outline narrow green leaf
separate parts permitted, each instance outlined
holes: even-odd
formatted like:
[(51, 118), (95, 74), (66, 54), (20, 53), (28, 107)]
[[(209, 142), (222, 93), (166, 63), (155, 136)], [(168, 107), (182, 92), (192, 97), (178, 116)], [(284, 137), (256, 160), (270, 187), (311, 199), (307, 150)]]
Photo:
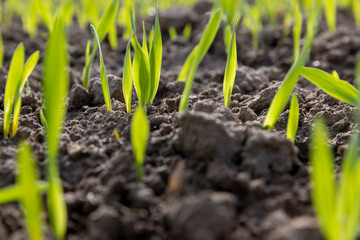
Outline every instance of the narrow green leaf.
[(232, 33), (230, 25), (226, 25), (223, 32), (224, 43), (225, 45), (225, 51), (227, 55), (230, 47), (230, 44), (232, 36)]
[(118, 35), (117, 31), (117, 27), (116, 23), (113, 23), (109, 31), (108, 39), (111, 47), (113, 49), (111, 50), (116, 50), (118, 46), (117, 38), (118, 36), (116, 35)]
[(42, 199), (40, 194), (41, 192), (38, 187), (36, 181), (38, 178), (36, 165), (34, 161), (34, 157), (30, 145), (27, 143), (20, 143), (17, 157), (18, 161), (18, 173), (16, 177), (17, 186), (18, 186), (21, 193), (20, 198), (20, 203), (22, 208), (25, 213), (24, 215), (28, 232), (29, 232), (30, 239), (37, 240), (43, 239), (43, 235), (42, 230), (43, 225), (42, 212), (43, 212), (42, 205)]
[(107, 78), (105, 65), (104, 62), (101, 48), (100, 43), (95, 27), (92, 25), (90, 25), (92, 31), (94, 35), (98, 46), (100, 58), (100, 64), (101, 78), (101, 82), (104, 98), (107, 110), (111, 110), (112, 108), (111, 103), (110, 92)]
[(171, 41), (176, 41), (178, 36), (177, 33), (176, 29), (175, 28), (171, 26), (170, 28), (169, 26), (169, 34)]
[(298, 99), (295, 93), (294, 93), (292, 98), (290, 108), (288, 120), (287, 131), (287, 138), (291, 140), (294, 144), (295, 141), (295, 138), (298, 127), (299, 119), (299, 104)]
[(97, 30), (99, 41), (99, 43), (102, 42), (106, 35), (107, 35), (113, 24), (117, 13), (119, 2), (119, 0), (113, 0), (107, 8), (104, 13), (100, 20), (99, 24), (97, 26)]
[[(108, 33), (110, 31), (115, 19), (119, 3), (119, 0), (113, 0), (107, 8), (102, 16), (96, 29), (98, 34), (99, 45)], [(88, 89), (90, 75), (91, 73), (91, 67), (97, 51), (98, 43), (96, 42), (95, 42), (92, 50), (90, 55), (88, 54), (89, 50), (87, 45), (86, 53), (85, 66), (82, 74), (83, 84), (84, 88)]]
[(345, 81), (339, 79), (321, 70), (313, 68), (303, 68), (301, 74), (303, 76), (311, 82), (327, 93), (331, 96), (335, 98), (351, 105), (356, 106), (358, 102), (360, 96), (358, 91), (352, 85)]
[(229, 44), (229, 46), (226, 67), (224, 77), (223, 89), (224, 101), (224, 105), (229, 108), (229, 104), (235, 80), (237, 67), (238, 67), (237, 55), (236, 36), (236, 27), (239, 17), (240, 16), (238, 16), (234, 24)]
[(147, 44), (146, 35), (145, 24), (143, 20), (143, 38), (142, 47), (144, 51), (144, 52), (148, 54), (149, 53)]
[(63, 126), (66, 114), (66, 102), (68, 93), (69, 83), (68, 65), (67, 38), (65, 34), (64, 24), (61, 18), (56, 17), (54, 23), (53, 29), (48, 41), (44, 62), (44, 71), (42, 84), (43, 86), (45, 106), (45, 115), (47, 122), (46, 132), (47, 154), (48, 163), (47, 168), (47, 178), (49, 183), (48, 196), (49, 215), (51, 224), (55, 234), (58, 239), (64, 239), (66, 234), (67, 216), (66, 205), (63, 198), (63, 192), (59, 175), (57, 160), (59, 149), (60, 138), (63, 130)]
[(317, 119), (315, 122), (311, 137), (311, 142), (310, 161), (312, 169), (311, 174), (310, 172), (312, 183), (312, 195), (313, 203), (321, 228), (327, 239), (337, 239), (339, 229), (337, 224), (332, 224), (336, 222), (336, 209), (335, 186), (334, 171), (333, 164), (334, 158), (328, 143), (328, 135), (325, 124), (322, 120)]
[(19, 82), (17, 89), (17, 91), (14, 102), (13, 122), (12, 125), (12, 136), (15, 136), (18, 128), (18, 125), (21, 107), (21, 92), (23, 91), (25, 84), (28, 80), (29, 75), (31, 74), (35, 67), (38, 61), (39, 57), (39, 51), (35, 51), (29, 58), (25, 64), (23, 68), (22, 75)]
[(295, 8), (295, 24), (293, 30), (294, 48), (294, 61), (296, 61), (300, 53), (300, 43), (302, 27), (302, 16), (300, 8), (301, 7), (297, 4)]
[(210, 47), (215, 37), (219, 27), (222, 17), (222, 13), (220, 9), (213, 13), (210, 19), (208, 24), (205, 29), (201, 39), (197, 47), (197, 50), (194, 57), (193, 57), (191, 69), (188, 75), (184, 91), (180, 101), (179, 112), (187, 110), (188, 106), (188, 102), (191, 91), (192, 85), (197, 69), (206, 53)]
[(50, 220), (52, 220), (52, 226), (56, 236), (59, 239), (65, 239), (67, 228), (67, 209), (66, 204), (64, 198), (63, 187), (62, 189), (61, 181), (59, 177), (54, 177), (50, 179), (49, 180), (48, 195), (47, 197)]
[(186, 39), (188, 41), (190, 40), (191, 36), (192, 29), (192, 25), (190, 24), (186, 24), (183, 30), (183, 33), (182, 34), (185, 40)]
[(197, 52), (198, 46), (197, 44), (192, 51), (191, 51), (186, 60), (179, 75), (177, 79), (179, 81), (183, 81), (185, 82), (191, 69), (193, 60)]
[(333, 70), (332, 74), (335, 78), (340, 79), (340, 77), (338, 73), (336, 72), (338, 71)]
[(90, 54), (91, 43), (89, 39), (86, 46), (85, 56), (85, 60), (88, 61)]
[(144, 111), (141, 107), (136, 109), (132, 119), (131, 126), (131, 140), (133, 148), (133, 152), (135, 160), (136, 168), (137, 175), (139, 180), (142, 181), (144, 173), (143, 172), (143, 162), (146, 151), (147, 142), (149, 137), (149, 124), (148, 119)]
[(358, 220), (360, 216), (360, 166), (359, 151), (358, 147), (360, 142), (359, 132), (355, 132), (349, 143), (349, 147), (346, 152), (342, 163), (341, 176), (341, 180), (339, 186), (338, 197), (339, 195), (338, 204), (338, 221), (341, 225), (342, 228), (339, 234), (341, 234), (340, 238), (347, 239), (356, 239), (356, 236), (358, 228)]
[(133, 32), (132, 40), (132, 44), (135, 50), (135, 54), (133, 60), (133, 74), (135, 89), (138, 97), (139, 103), (142, 108), (145, 108), (146, 105), (149, 100), (150, 96), (150, 67), (149, 60), (147, 55), (140, 45)]
[(336, 1), (338, 0), (322, 0), (325, 13), (326, 19), (328, 26), (329, 30), (334, 33), (336, 30), (336, 10), (337, 6)]
[(39, 115), (41, 123), (44, 127), (44, 128), (46, 132), (47, 126), (47, 121), (45, 117), (45, 115), (43, 109), (40, 109)]
[(152, 27), (151, 31), (149, 33), (149, 38), (148, 36), (149, 40), (149, 49), (152, 49), (152, 47), (154, 36), (154, 27)]
[(11, 115), (13, 111), (15, 97), (17, 92), (17, 87), (19, 86), (19, 82), (21, 78), (23, 65), (24, 65), (24, 60), (25, 56), (23, 44), (21, 42), (17, 47), (14, 53), (12, 58), (8, 75), (6, 83), (4, 101), (4, 137), (8, 137), (10, 127)]
[(355, 71), (355, 82), (358, 90), (359, 88), (360, 90), (360, 54), (357, 58), (356, 62)]
[(85, 54), (86, 56), (85, 62), (85, 66), (83, 70), (82, 76), (83, 82), (83, 87), (87, 89), (88, 89), (90, 76), (91, 72), (91, 67), (96, 54), (97, 48), (97, 42), (95, 42), (90, 55), (89, 56), (90, 46), (90, 41), (88, 41), (88, 42)]
[[(156, 8), (155, 27), (154, 29), (152, 42), (149, 56), (150, 70), (150, 74), (151, 78), (150, 79), (150, 102), (152, 103), (155, 97), (157, 92), (160, 79), (161, 72), (162, 58), (162, 39), (160, 26), (158, 12), (158, 7), (157, 7)], [(157, 1), (157, 0), (155, 2), (156, 6), (157, 6)]]
[(127, 45), (125, 57), (123, 71), (123, 94), (126, 105), (127, 113), (130, 113), (131, 111), (132, 88), (133, 79), (132, 66), (131, 60), (130, 47), (131, 40), (130, 38)]
[(18, 200), (20, 195), (21, 194), (20, 189), (18, 185), (14, 185), (12, 186), (5, 187), (1, 189), (0, 190), (0, 204), (4, 204)]
[(275, 95), (273, 99), (265, 119), (263, 126), (263, 128), (269, 130), (273, 129), (280, 115), (286, 106), (287, 103), (296, 84), (300, 75), (301, 71), (307, 60), (310, 54), (311, 48), (311, 44), (307, 44), (303, 49), (299, 57), (296, 61), (292, 66), (289, 71), (286, 75), (279, 89)]

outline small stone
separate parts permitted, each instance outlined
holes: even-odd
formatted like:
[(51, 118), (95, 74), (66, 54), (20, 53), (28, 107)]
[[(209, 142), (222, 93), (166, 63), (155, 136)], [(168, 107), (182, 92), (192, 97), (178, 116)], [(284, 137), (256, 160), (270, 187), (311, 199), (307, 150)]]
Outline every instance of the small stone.
[(72, 158), (76, 158), (80, 156), (83, 152), (82, 151), (82, 147), (80, 145), (72, 143), (68, 144), (67, 145), (67, 150), (69, 154)]

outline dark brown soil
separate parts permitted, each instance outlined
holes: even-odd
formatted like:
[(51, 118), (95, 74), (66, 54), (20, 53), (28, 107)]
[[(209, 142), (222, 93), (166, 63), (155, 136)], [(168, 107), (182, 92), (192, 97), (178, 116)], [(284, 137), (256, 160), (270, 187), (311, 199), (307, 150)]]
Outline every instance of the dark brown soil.
[[(197, 73), (190, 102), (190, 111), (179, 114), (177, 110), (184, 84), (175, 80), (186, 57), (197, 42), (208, 19), (206, 12), (211, 6), (203, 1), (193, 9), (178, 9), (162, 13), (160, 17), (164, 37), (163, 68), (159, 90), (153, 106), (147, 107), (151, 128), (151, 132), (145, 160), (145, 180), (141, 183), (136, 179), (129, 133), (132, 114), (126, 114), (122, 93), (122, 69), (126, 42), (119, 38), (119, 48), (113, 52), (106, 41), (102, 45), (109, 77), (113, 110), (106, 111), (100, 85), (98, 58), (94, 63), (89, 91), (81, 87), (81, 72), (84, 65), (84, 53), (87, 40), (92, 38), (90, 31), (81, 29), (75, 25), (69, 29), (69, 50), (71, 57), (71, 87), (69, 95), (69, 104), (59, 161), (69, 215), (68, 230), (68, 239), (140, 239), (144, 240), (177, 239), (201, 240), (280, 239), (321, 239), (311, 203), (308, 160), (309, 132), (313, 116), (323, 116), (327, 121), (331, 134), (331, 141), (338, 164), (354, 125), (353, 116), (355, 109), (332, 98), (301, 78), (295, 90), (300, 100), (300, 124), (294, 147), (285, 137), (288, 111), (282, 114), (274, 131), (263, 131), (261, 127), (272, 98), (292, 62), (292, 36), (283, 38), (281, 25), (274, 28), (266, 25), (261, 33), (260, 50), (256, 52), (252, 50), (250, 33), (244, 28), (238, 28), (238, 51), (239, 67), (229, 109), (223, 106), (222, 83), (226, 58), (221, 34), (219, 34)], [(41, 106), (41, 63), (30, 77), (31, 95), (24, 94), (19, 131), (15, 138), (0, 138), (0, 188), (14, 183), (16, 165), (15, 157), (18, 141), (24, 138), (29, 140), (34, 148), (42, 171), (46, 163), (44, 157), (44, 130), (39, 119), (39, 110)], [(326, 30), (326, 24), (322, 23), (307, 66), (316, 66), (327, 71), (337, 70), (341, 78), (352, 82), (355, 57), (360, 48), (360, 29), (355, 27), (352, 19), (347, 12), (339, 11), (337, 34), (329, 34)], [(3, 30), (5, 50), (5, 65), (0, 71), (0, 104), (2, 109), (6, 77), (12, 53), (19, 42), (24, 41), (27, 56), (37, 49), (44, 53), (46, 32), (39, 31), (39, 38), (31, 39), (21, 30), (21, 24), (15, 20), (11, 28)], [(18, 205), (14, 203), (0, 206), (0, 239), (24, 239), (24, 225)], [(190, 43), (181, 38), (173, 42), (167, 37), (167, 27), (174, 26), (180, 31), (188, 22), (193, 24), (193, 35)], [(120, 133), (121, 138), (118, 142), (114, 136), (114, 128)], [(3, 111), (0, 109), (0, 135), (2, 135), (2, 123)], [(147, 27), (152, 26), (153, 20), (148, 20)], [(137, 106), (134, 95), (133, 110)]]

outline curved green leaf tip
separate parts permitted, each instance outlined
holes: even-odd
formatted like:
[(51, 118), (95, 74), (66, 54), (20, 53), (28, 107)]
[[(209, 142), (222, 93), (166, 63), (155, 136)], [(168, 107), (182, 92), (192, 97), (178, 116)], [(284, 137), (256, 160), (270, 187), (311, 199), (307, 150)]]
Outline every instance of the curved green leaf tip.
[(112, 110), (111, 99), (109, 87), (108, 82), (105, 65), (102, 52), (99, 38), (95, 28), (93, 25), (90, 25), (90, 27), (94, 35), (99, 50), (100, 60), (100, 66), (101, 84), (103, 92), (104, 99), (106, 106), (107, 110)]

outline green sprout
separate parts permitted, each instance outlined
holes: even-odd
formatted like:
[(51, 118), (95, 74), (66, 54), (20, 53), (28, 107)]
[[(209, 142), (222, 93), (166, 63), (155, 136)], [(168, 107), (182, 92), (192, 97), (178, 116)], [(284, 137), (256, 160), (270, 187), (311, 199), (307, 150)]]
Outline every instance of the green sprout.
[(157, 0), (155, 2), (156, 7), (155, 26), (154, 30), (150, 32), (149, 39), (150, 44), (149, 49), (149, 53), (148, 50), (146, 40), (145, 29), (143, 25), (143, 46), (141, 46), (136, 36), (136, 32), (135, 21), (133, 16), (133, 10), (130, 11), (132, 27), (133, 31), (131, 40), (135, 53), (133, 61), (133, 76), (135, 89), (137, 94), (140, 106), (144, 108), (148, 102), (152, 103), (156, 95), (158, 88), (160, 77), (161, 72), (162, 56), (162, 40), (158, 12), (158, 4)]
[(151, 43), (150, 51), (149, 55), (150, 67), (151, 80), (150, 99), (149, 99), (152, 104), (156, 95), (158, 88), (160, 77), (161, 72), (162, 56), (162, 41), (160, 25), (159, 21), (158, 6), (158, 0), (155, 0), (156, 10), (155, 22), (155, 26)]
[(260, 11), (258, 6), (254, 5), (255, 6), (250, 6), (249, 4), (245, 3), (243, 4), (244, 16), (245, 16), (244, 20), (244, 24), (250, 31), (252, 35), (253, 47), (254, 51), (259, 49), (259, 32), (261, 31), (262, 27), (261, 16)]
[[(106, 36), (110, 30), (113, 22), (114, 22), (116, 15), (119, 3), (119, 0), (113, 0), (107, 8), (101, 18), (96, 28), (97, 30), (99, 42), (100, 44)], [(84, 67), (82, 75), (83, 83), (84, 88), (88, 89), (90, 74), (92, 64), (96, 54), (97, 48), (98, 46), (97, 41), (94, 41), (94, 45), (92, 49), (90, 55), (90, 42), (89, 40), (87, 46), (86, 50), (85, 67)]]
[(177, 32), (175, 28), (171, 26), (170, 28), (169, 26), (169, 34), (170, 38), (172, 41), (176, 41), (178, 37)]
[(130, 15), (129, 9), (131, 9), (132, 0), (124, 0), (123, 2), (122, 0), (122, 5), (119, 11), (118, 20), (118, 21), (124, 28), (123, 39), (128, 39), (131, 37), (132, 29)]
[(189, 41), (191, 37), (192, 27), (192, 25), (190, 24), (186, 24), (183, 30), (182, 35), (185, 40)]
[(337, 3), (336, 5), (337, 0), (324, 0), (322, 1), (323, 5), (325, 14), (328, 27), (330, 31), (330, 32), (334, 33), (336, 30), (336, 13)]
[(224, 101), (224, 105), (229, 108), (229, 104), (233, 87), (234, 85), (236, 75), (236, 71), (238, 66), (237, 56), (236, 35), (236, 26), (238, 22), (239, 16), (238, 16), (234, 24), (230, 42), (229, 47), (226, 66), (224, 77), (223, 89)]
[[(189, 97), (191, 92), (192, 84), (194, 80), (197, 69), (213, 41), (215, 37), (219, 27), (222, 17), (222, 13), (220, 9), (213, 12), (211, 16), (208, 24), (205, 29), (200, 41), (188, 58), (183, 66), (189, 68), (187, 73), (184, 74), (186, 77), (186, 83), (184, 91), (180, 101), (179, 112), (187, 110), (188, 106)], [(191, 67), (186, 65), (189, 60)], [(191, 61), (188, 59), (192, 57)], [(183, 71), (179, 75), (183, 74)]]
[(294, 11), (295, 17), (295, 24), (293, 29), (294, 53), (294, 60), (295, 62), (300, 53), (300, 43), (302, 27), (302, 15), (301, 13), (300, 6), (297, 4), (295, 8), (295, 13)]
[(105, 65), (102, 52), (99, 38), (95, 28), (93, 25), (90, 25), (92, 31), (95, 37), (96, 42), (98, 46), (100, 59), (100, 68), (101, 82), (104, 98), (107, 110), (111, 110), (112, 108), (111, 103), (110, 92), (108, 82)]
[(359, 93), (357, 89), (347, 82), (338, 78), (338, 76), (334, 76), (323, 71), (318, 69), (312, 68), (302, 68), (301, 75), (307, 79), (325, 92), (331, 96), (335, 98), (351, 105), (356, 106), (360, 97)]
[(11, 115), (13, 114), (13, 121), (12, 136), (15, 136), (17, 131), (20, 112), (21, 106), (21, 99), (20, 95), (22, 91), (29, 76), (33, 70), (37, 63), (39, 56), (39, 52), (37, 51), (31, 55), (26, 63), (24, 65), (24, 60), (25, 56), (24, 47), (21, 42), (17, 47), (13, 55), (11, 63), (6, 84), (4, 102), (4, 137), (8, 137), (9, 132), (10, 128)]
[(133, 76), (132, 70), (132, 66), (130, 50), (130, 45), (131, 41), (129, 39), (127, 46), (125, 56), (123, 71), (123, 80), (122, 84), (123, 90), (123, 94), (126, 105), (127, 113), (130, 113), (131, 111), (132, 90)]
[(69, 82), (67, 42), (67, 37), (65, 33), (64, 23), (60, 17), (56, 17), (54, 21), (53, 28), (48, 41), (44, 62), (44, 70), (42, 83), (43, 87), (44, 102), (45, 109), (44, 113), (47, 124), (46, 131), (47, 161), (47, 179), (49, 183), (47, 203), (48, 201), (49, 216), (55, 235), (59, 239), (64, 239), (66, 234), (67, 224), (67, 215), (66, 204), (64, 200), (63, 191), (59, 174), (59, 168), (57, 162), (59, 151), (59, 146), (65, 118), (66, 114), (66, 102), (68, 94)]
[(140, 107), (135, 110), (132, 120), (131, 125), (131, 140), (133, 148), (133, 152), (135, 160), (136, 170), (137, 176), (140, 181), (144, 180), (143, 179), (144, 172), (143, 171), (143, 162), (146, 151), (147, 142), (149, 137), (149, 123), (145, 111)]
[(298, 128), (299, 120), (299, 103), (296, 94), (293, 94), (292, 100), (291, 101), (289, 114), (287, 128), (287, 138), (293, 142), (294, 144), (296, 133)]
[(32, 150), (30, 146), (26, 141), (19, 144), (17, 156), (17, 166), (16, 183), (17, 184), (0, 189), (0, 204), (3, 204), (15, 201), (19, 201), (20, 205), (22, 209), (29, 238), (32, 240), (43, 240), (43, 232), (44, 221), (42, 217), (43, 210), (41, 192), (47, 190), (47, 183), (38, 180), (37, 168)]
[(140, 45), (137, 39), (136, 38), (134, 33), (133, 32), (132, 43), (132, 44), (135, 50), (135, 54), (133, 60), (133, 76), (135, 89), (138, 97), (139, 103), (140, 106), (144, 108), (149, 100), (150, 96), (150, 65), (148, 55)]
[(312, 168), (311, 174), (312, 188), (312, 194), (313, 204), (322, 232), (326, 239), (331, 240), (351, 240), (356, 239), (360, 214), (360, 160), (359, 147), (359, 131), (355, 132), (350, 141), (349, 147), (345, 153), (344, 159), (342, 163), (340, 178), (337, 181), (334, 172), (334, 158), (331, 150), (328, 144), (329, 135), (322, 119), (316, 119), (312, 133), (311, 142), (310, 160)]
[(276, 123), (278, 118), (282, 112), (285, 108), (288, 101), (301, 73), (302, 69), (306, 62), (310, 54), (311, 48), (311, 44), (307, 44), (303, 49), (298, 59), (294, 63), (285, 77), (280, 87), (272, 101), (264, 122), (263, 128), (269, 130), (273, 129)]

